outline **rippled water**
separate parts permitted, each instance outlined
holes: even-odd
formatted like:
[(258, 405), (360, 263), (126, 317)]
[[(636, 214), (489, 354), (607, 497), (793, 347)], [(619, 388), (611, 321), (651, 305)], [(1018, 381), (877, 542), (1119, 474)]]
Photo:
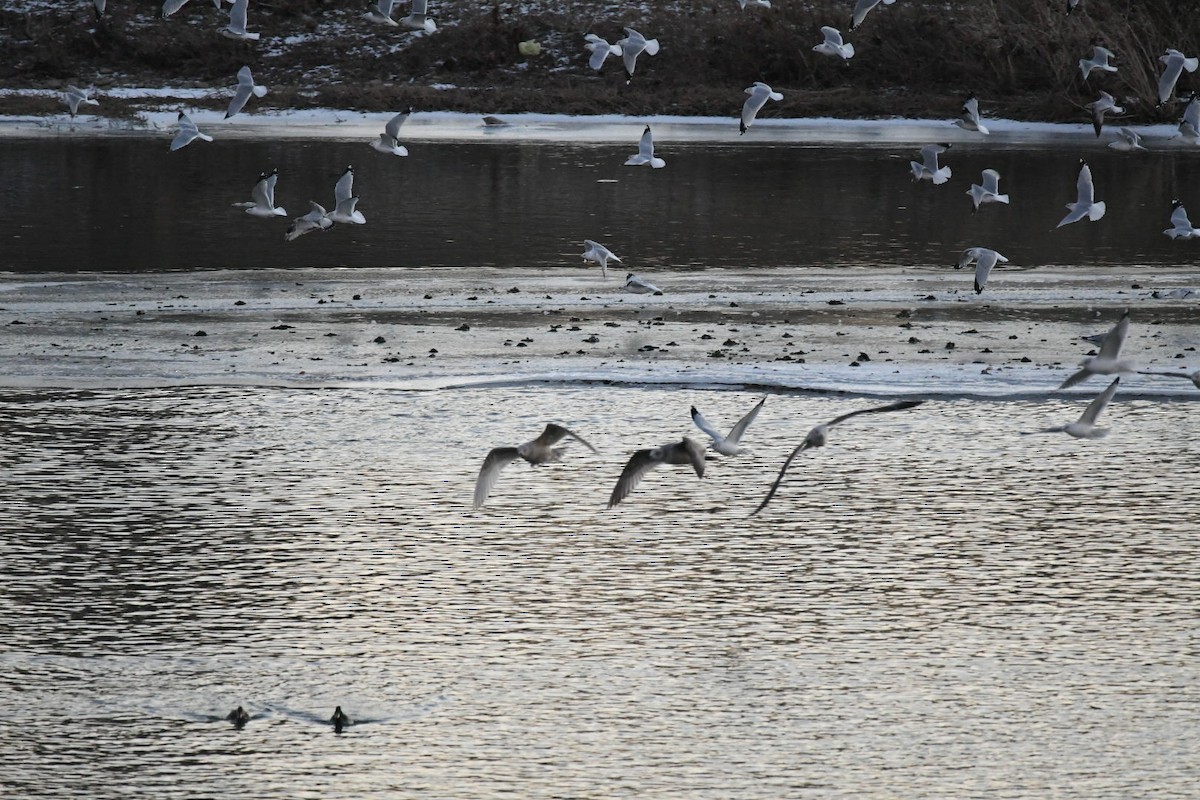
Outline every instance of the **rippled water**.
[[(427, 391), (213, 387), (0, 393), (0, 665), (1, 794), (13, 797), (651, 797), (890, 797), (1109, 798), (1194, 796), (1200, 758), (1194, 727), (1200, 708), (1194, 400), (1119, 396), (1104, 416), (1114, 433), (1098, 442), (1021, 433), (1076, 418), (1081, 399), (941, 399), (904, 413), (859, 418), (835, 429), (826, 448), (806, 452), (764, 513), (748, 519), (786, 454), (811, 426), (871, 400), (799, 393), (773, 395), (747, 436), (752, 455), (710, 461), (703, 481), (679, 468), (658, 469), (617, 509), (605, 510), (607, 495), (630, 452), (687, 434), (690, 403), (724, 428), (756, 400), (745, 392), (579, 385)], [(555, 418), (595, 443), (599, 456), (575, 446), (560, 465), (508, 467), (483, 511), (469, 510), (472, 483), (487, 448), (529, 439)], [(324, 721), (338, 704), (359, 722), (338, 736)], [(239, 703), (255, 716), (242, 731), (220, 719)]]

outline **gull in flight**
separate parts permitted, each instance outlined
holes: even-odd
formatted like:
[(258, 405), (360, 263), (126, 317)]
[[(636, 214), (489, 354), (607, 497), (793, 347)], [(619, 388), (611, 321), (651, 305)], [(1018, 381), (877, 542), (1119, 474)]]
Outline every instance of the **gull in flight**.
[(629, 156), (624, 164), (634, 166), (647, 164), (656, 169), (665, 167), (666, 163), (663, 159), (655, 157), (653, 140), (650, 126), (647, 125), (640, 139), (638, 153)]
[(1113, 57), (1114, 53), (1101, 45), (1093, 42), (1092, 57), (1083, 59), (1078, 62), (1083, 78), (1087, 79), (1092, 71), (1097, 70), (1104, 72), (1114, 73), (1118, 71), (1117, 67), (1111, 64), (1109, 60)]
[(72, 85), (69, 85), (66, 92), (63, 93), (62, 98), (69, 108), (71, 117), (75, 117), (81, 104), (86, 105), (99, 105), (98, 101), (90, 97), (91, 89), (82, 89)]
[(972, 247), (963, 251), (954, 269), (962, 269), (974, 262), (976, 266), (974, 281), (974, 289), (977, 294), (982, 292), (990, 273), (997, 263), (1007, 263), (1008, 259), (996, 251), (981, 247)]
[(399, 23), (391, 17), (394, 4), (394, 0), (377, 0), (377, 2), (369, 4), (367, 11), (362, 15), (368, 20), (375, 23), (394, 27), (398, 27)]
[(251, 33), (246, 30), (247, 20), (248, 0), (235, 0), (229, 12), (229, 23), (227, 27), (221, 30), (221, 34), (232, 39), (244, 41), (257, 41), (260, 37), (260, 33)]
[(776, 92), (768, 85), (762, 82), (756, 82), (753, 86), (745, 89), (744, 93), (749, 95), (744, 103), (739, 124), (740, 131), (743, 135), (754, 121), (759, 110), (764, 106), (768, 99), (778, 101), (783, 99), (782, 93)]
[(400, 129), (414, 109), (410, 108), (392, 117), (385, 125), (385, 131), (380, 134), (378, 139), (371, 142), (371, 146), (378, 152), (399, 156), (408, 156), (408, 150), (400, 144), (398, 138)]
[[(851, 23), (849, 29), (852, 31), (861, 24), (869, 12), (876, 8), (880, 4), (881, 0), (861, 0), (857, 0), (852, 13)], [(882, 0), (884, 5), (892, 5), (896, 0)]]
[(659, 52), (660, 46), (657, 39), (646, 39), (642, 34), (627, 26), (624, 30), (627, 36), (616, 43), (620, 47), (625, 70), (628, 77), (627, 84), (632, 80), (638, 56), (644, 51), (648, 56), (654, 56)]
[(1158, 106), (1163, 105), (1170, 99), (1182, 71), (1195, 72), (1200, 64), (1200, 59), (1185, 56), (1182, 52), (1174, 49), (1167, 49), (1164, 55), (1159, 57), (1159, 61), (1165, 65), (1164, 71), (1160, 77), (1158, 88)]
[(1123, 152), (1146, 151), (1147, 149), (1142, 143), (1142, 136), (1132, 129), (1127, 127), (1120, 127), (1117, 139), (1108, 143), (1107, 147)]
[(947, 166), (939, 168), (938, 163), (938, 155), (946, 151), (952, 145), (945, 143), (926, 145), (919, 150), (923, 162), (910, 161), (910, 166), (915, 180), (930, 180), (936, 185), (943, 184), (948, 181), (952, 174), (951, 168)]
[(1091, 113), (1093, 128), (1097, 137), (1101, 135), (1105, 114), (1110, 111), (1116, 114), (1122, 114), (1126, 111), (1123, 107), (1116, 105), (1115, 98), (1107, 92), (1101, 91), (1099, 98), (1085, 106)]
[(310, 201), (310, 211), (306, 214), (293, 220), (285, 235), (285, 241), (291, 241), (315, 230), (324, 230), (332, 227), (333, 223), (329, 218), (325, 208), (316, 202)]
[(184, 112), (180, 111), (178, 114), (178, 121), (179, 129), (170, 146), (170, 151), (176, 151), (186, 146), (196, 139), (209, 142), (213, 141), (212, 137), (199, 131), (197, 127)]
[(234, 96), (231, 100), (224, 118), (228, 119), (241, 111), (251, 95), (261, 98), (267, 93), (267, 87), (254, 83), (249, 65), (242, 67), (237, 74), (237, 83)]
[(354, 172), (352, 166), (348, 166), (335, 185), (335, 209), (328, 214), (328, 219), (333, 223), (362, 224), (366, 222), (364, 215), (355, 208), (359, 198), (353, 195)]
[[(166, 0), (161, 8), (159, 16), (164, 19), (175, 13), (185, 5), (190, 0)], [(220, 11), (222, 0), (213, 0), (214, 6)], [(226, 0), (226, 2), (232, 2), (232, 0)]]
[(584, 240), (585, 250), (582, 254), (583, 261), (593, 261), (599, 264), (602, 269), (602, 277), (607, 277), (607, 264), (609, 260), (621, 262), (621, 259), (605, 246), (593, 240)]
[(436, 25), (433, 19), (427, 15), (427, 0), (412, 0), (409, 14), (399, 20), (400, 25), (416, 31), (423, 31), (427, 33), (432, 33), (436, 31)]
[(888, 405), (856, 410), (837, 417), (829, 422), (817, 425), (807, 435), (804, 441), (794, 449), (785, 461), (776, 480), (771, 487), (766, 497), (762, 502), (751, 514), (752, 516), (760, 512), (769, 502), (777, 491), (783, 480), (789, 466), (796, 456), (804, 450), (825, 445), (827, 440), (828, 429), (840, 423), (860, 415), (874, 413), (897, 411), (911, 408), (922, 404), (924, 400), (911, 400), (893, 403)]
[(515, 447), (500, 447), (492, 449), (486, 457), (477, 479), (474, 492), (473, 507), (477, 509), (483, 505), (498, 479), (501, 469), (520, 457), (532, 465), (537, 465), (561, 460), (565, 448), (556, 448), (552, 446), (568, 437), (578, 441), (595, 454), (597, 450), (581, 437), (564, 427), (550, 422), (537, 438)]
[(586, 43), (585, 48), (590, 51), (589, 66), (595, 70), (599, 71), (609, 55), (618, 56), (622, 55), (622, 47), (611, 43), (595, 34), (590, 33), (585, 36)]
[(1200, 370), (1194, 371), (1189, 373), (1185, 372), (1156, 371), (1144, 370), (1139, 370), (1136, 374), (1145, 375), (1160, 376), (1185, 379), (1191, 381), (1196, 388), (1200, 389)]
[(1059, 390), (1071, 387), (1085, 380), (1092, 375), (1110, 375), (1125, 372), (1137, 372), (1136, 366), (1131, 362), (1118, 360), (1120, 351), (1128, 332), (1129, 324), (1129, 311), (1126, 310), (1116, 325), (1105, 335), (1098, 354), (1081, 362), (1081, 369), (1065, 379), (1058, 388)]
[(636, 451), (625, 466), (611, 495), (608, 504), (609, 509), (614, 507), (631, 493), (649, 470), (660, 464), (691, 465), (698, 477), (702, 478), (705, 470), (704, 449), (701, 444), (685, 436), (680, 442)]
[(971, 196), (973, 204), (973, 213), (977, 212), (981, 204), (988, 203), (996, 203), (1009, 204), (1009, 195), (998, 193), (999, 173), (993, 169), (984, 169), (982, 173), (982, 184), (972, 184), (967, 193)]
[(628, 272), (625, 284), (621, 287), (626, 291), (641, 294), (645, 294), (662, 295), (663, 293), (661, 289), (636, 275)]
[(1200, 229), (1195, 228), (1191, 223), (1183, 203), (1178, 199), (1173, 199), (1172, 204), (1172, 212), (1170, 218), (1172, 227), (1162, 231), (1165, 235), (1174, 240), (1181, 239), (1191, 239), (1200, 238)]
[(987, 127), (981, 123), (978, 108), (978, 101), (976, 96), (972, 94), (965, 100), (961, 109), (961, 113), (960, 118), (954, 121), (954, 124), (965, 130), (978, 132), (986, 135), (990, 133)]
[(1049, 433), (1064, 432), (1075, 438), (1099, 439), (1108, 435), (1110, 429), (1098, 427), (1096, 423), (1099, 416), (1104, 410), (1112, 398), (1119, 385), (1120, 378), (1118, 375), (1103, 392), (1091, 401), (1077, 421), (1065, 425), (1041, 429), (1040, 433)]
[(1094, 188), (1090, 168), (1085, 160), (1080, 158), (1080, 170), (1077, 180), (1077, 202), (1066, 204), (1069, 212), (1055, 227), (1059, 227), (1076, 222), (1086, 217), (1091, 221), (1097, 221), (1104, 216), (1106, 209), (1106, 203), (1094, 201)]
[(1196, 98), (1200, 98), (1200, 94), (1193, 93), (1188, 98), (1178, 128), (1180, 136), (1192, 144), (1200, 144), (1200, 104)]
[(814, 52), (831, 57), (847, 60), (855, 55), (854, 44), (844, 43), (841, 32), (836, 28), (829, 26), (822, 26), (820, 29), (824, 36), (824, 41), (812, 48)]
[(711, 437), (713, 441), (711, 446), (713, 450), (722, 455), (735, 456), (747, 451), (739, 446), (740, 441), (746, 429), (754, 420), (762, 409), (766, 398), (764, 397), (743, 417), (736, 423), (727, 435), (723, 435), (709, 423), (695, 407), (691, 406), (691, 416), (695, 425), (702, 431)]
[(262, 173), (259, 180), (252, 189), (252, 201), (233, 203), (234, 207), (244, 208), (249, 215), (262, 218), (271, 218), (277, 216), (286, 216), (286, 211), (281, 207), (276, 207), (274, 203), (274, 192), (279, 170), (274, 169), (270, 174)]

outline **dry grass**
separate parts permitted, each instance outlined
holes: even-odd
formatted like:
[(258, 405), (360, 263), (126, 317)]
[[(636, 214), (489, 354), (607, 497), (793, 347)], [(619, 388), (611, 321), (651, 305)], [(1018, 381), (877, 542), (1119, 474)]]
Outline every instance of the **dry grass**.
[[(229, 41), (216, 34), (222, 21), (210, 5), (194, 2), (169, 21), (154, 20), (145, 5), (118, 4), (100, 24), (79, 9), (28, 12), (0, 11), (0, 46), (11, 54), (0, 63), (0, 81), (12, 86), (60, 86), (65, 83), (229, 86), (237, 69), (248, 62), (272, 91), (263, 104), (302, 107), (317, 103), (378, 112), (408, 104), (429, 110), (598, 112), (734, 115), (741, 104), (741, 89), (759, 79), (786, 93), (784, 102), (765, 113), (782, 116), (954, 116), (963, 95), (977, 93), (985, 115), (1023, 119), (1084, 120), (1083, 106), (1103, 87), (1126, 106), (1128, 121), (1167, 121), (1179, 115), (1177, 103), (1156, 109), (1160, 52), (1200, 41), (1200, 16), (1180, 13), (1172, 0), (1110, 0), (1084, 3), (1069, 17), (1062, 3), (1043, 0), (974, 0), (947, 5), (907, 0), (874, 10), (858, 31), (848, 32), (848, 0), (778, 3), (774, 9), (740, 12), (734, 0), (670, 4), (645, 16), (614, 17), (600, 13), (601, 4), (561, 1), (542, 13), (520, 13), (512, 3), (442, 0), (436, 4), (441, 27), (435, 36), (415, 36), (365, 23), (359, 10), (325, 0), (257, 0), (250, 27), (265, 34), (258, 45)], [(624, 24), (661, 39), (662, 51), (655, 58), (643, 57), (631, 85), (612, 60), (599, 76), (587, 67), (582, 35), (591, 31), (616, 41)], [(813, 53), (822, 23), (839, 26), (858, 52), (845, 64)], [(1081, 79), (1077, 64), (1097, 36), (1116, 54), (1120, 72)], [(533, 39), (543, 46), (540, 56), (520, 56), (516, 44)], [(279, 56), (266, 44), (287, 36), (299, 38)], [(1184, 74), (1179, 91), (1200, 87), (1200, 74)], [(434, 82), (463, 88), (433, 91)]]

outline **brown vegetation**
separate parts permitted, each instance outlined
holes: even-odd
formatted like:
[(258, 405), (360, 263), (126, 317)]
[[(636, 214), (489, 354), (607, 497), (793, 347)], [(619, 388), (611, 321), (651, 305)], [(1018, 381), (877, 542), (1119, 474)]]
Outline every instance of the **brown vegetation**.
[[(1036, 0), (978, 0), (949, 4), (905, 0), (875, 9), (857, 31), (848, 31), (851, 0), (777, 3), (775, 8), (739, 10), (736, 0), (667, 3), (645, 16), (606, 11), (610, 3), (549, 2), (545, 11), (520, 13), (515, 2), (434, 0), (439, 32), (422, 37), (365, 21), (360, 6), (323, 0), (254, 0), (249, 27), (264, 34), (260, 43), (233, 42), (217, 34), (226, 19), (203, 0), (195, 0), (168, 21), (154, 18), (157, 0), (112, 4), (105, 18), (96, 22), (87, 2), (53, 10), (0, 11), (0, 47), (10, 54), (0, 65), (0, 82), (15, 87), (58, 87), (68, 82), (120, 85), (228, 87), (236, 70), (247, 62), (272, 90), (261, 105), (302, 108), (322, 105), (377, 112), (404, 106), (463, 111), (733, 115), (741, 105), (741, 89), (759, 79), (785, 93), (785, 101), (764, 111), (769, 116), (955, 116), (962, 97), (974, 91), (986, 116), (1058, 121), (1086, 119), (1082, 108), (1103, 87), (1127, 107), (1130, 121), (1170, 121), (1179, 115), (1176, 103), (1156, 109), (1157, 57), (1168, 47), (1186, 48), (1200, 42), (1200, 17), (1180, 13), (1172, 0), (1086, 0), (1068, 17), (1065, 3)], [(627, 24), (663, 41), (660, 54), (643, 58), (630, 85), (614, 59), (598, 74), (587, 67), (582, 35), (592, 31), (615, 42)], [(858, 52), (845, 63), (812, 52), (822, 24), (838, 26)], [(1077, 65), (1098, 36), (1116, 55), (1119, 72), (1082, 78)], [(0, 100), (0, 112), (54, 113), (59, 109), (51, 99)], [(531, 39), (542, 45), (538, 56), (521, 56), (516, 45)], [(1200, 72), (1181, 78), (1180, 93), (1200, 85)], [(119, 113), (120, 104), (105, 102), (105, 113)]]

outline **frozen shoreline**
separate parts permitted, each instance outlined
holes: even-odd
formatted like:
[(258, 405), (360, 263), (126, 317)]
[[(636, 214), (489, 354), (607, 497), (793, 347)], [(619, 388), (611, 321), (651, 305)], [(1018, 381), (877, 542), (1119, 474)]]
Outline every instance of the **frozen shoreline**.
[[(1120, 269), (1094, 270), (1086, 276), (1052, 268), (998, 272), (983, 296), (972, 293), (969, 274), (933, 267), (864, 274), (861, 270), (793, 269), (706, 270), (655, 274), (664, 296), (633, 295), (619, 290), (620, 280), (583, 269), (313, 269), (120, 274), (0, 274), (0, 357), (6, 366), (0, 385), (9, 388), (72, 388), (215, 385), (370, 386), (413, 390), (543, 382), (659, 384), (893, 395), (1006, 397), (1049, 394), (1092, 349), (1080, 336), (1106, 332), (1128, 306), (1135, 320), (1123, 354), (1152, 369), (1198, 370), (1194, 299), (1167, 296), (1195, 276), (1188, 270), (1164, 270), (1141, 278), (1136, 290)], [(1200, 393), (1185, 380), (1130, 375), (1122, 393), (1200, 399)], [(1088, 396), (1102, 387), (1094, 379), (1066, 394)]]
[[(909, 145), (933, 142), (968, 143), (973, 146), (1106, 148), (1116, 133), (1096, 138), (1089, 124), (1048, 123), (987, 119), (991, 133), (987, 136), (957, 128), (950, 119), (850, 119), (816, 118), (759, 119), (748, 134), (740, 137), (734, 117), (625, 116), (619, 115), (576, 116), (530, 113), (502, 115), (506, 125), (484, 125), (482, 114), (450, 112), (415, 112), (402, 129), (403, 139), (417, 141), (549, 142), (556, 143), (615, 143), (635, 140), (644, 125), (654, 126), (656, 141), (749, 145), (758, 144), (820, 145), (854, 143), (871, 146)], [(135, 120), (82, 114), (73, 119), (65, 113), (48, 116), (0, 116), (0, 138), (128, 136), (166, 136), (175, 128), (177, 111), (183, 108), (202, 130), (218, 138), (239, 140), (269, 138), (324, 140), (375, 139), (391, 115), (331, 109), (246, 113), (225, 121), (223, 111), (191, 108), (187, 103), (199, 90), (181, 90), (182, 96), (153, 94), (156, 99), (175, 100), (170, 109), (140, 112)], [(1175, 125), (1137, 127), (1153, 149), (1197, 149), (1180, 139)]]

